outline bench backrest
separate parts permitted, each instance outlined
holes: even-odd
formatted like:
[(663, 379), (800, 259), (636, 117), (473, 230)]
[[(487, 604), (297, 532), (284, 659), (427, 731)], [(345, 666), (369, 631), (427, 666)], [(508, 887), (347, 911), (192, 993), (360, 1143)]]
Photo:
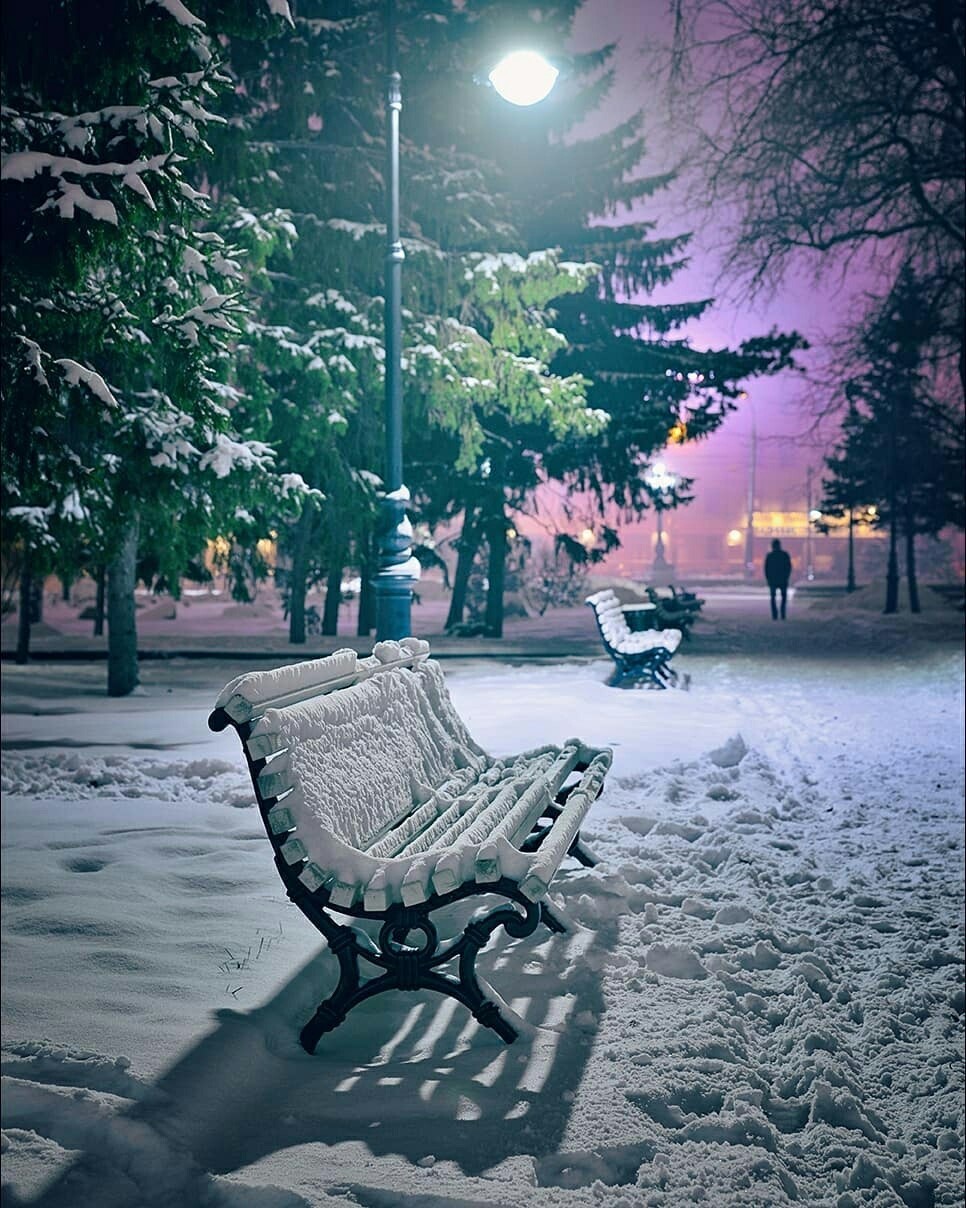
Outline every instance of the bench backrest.
[(612, 589), (604, 589), (587, 598), (586, 603), (594, 609), (598, 625), (605, 643), (618, 650), (622, 642), (631, 635), (619, 598)]
[(413, 638), (377, 644), (372, 657), (362, 659), (351, 649), (282, 669), (246, 674), (227, 685), (217, 701), (211, 724), (218, 729), (219, 713), (248, 727), (247, 745), (251, 758), (268, 760), (257, 779), (263, 800), (274, 798), (297, 819), (307, 817), (354, 849), (365, 850), (419, 803), (465, 768), (482, 767), (487, 759), (453, 708), (438, 665), (428, 660), (428, 643)]

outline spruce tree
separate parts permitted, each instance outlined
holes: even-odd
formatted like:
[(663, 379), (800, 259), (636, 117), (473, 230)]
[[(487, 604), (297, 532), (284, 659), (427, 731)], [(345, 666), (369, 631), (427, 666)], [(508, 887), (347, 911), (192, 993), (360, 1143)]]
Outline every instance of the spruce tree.
[(848, 472), (861, 481), (869, 503), (877, 507), (876, 526), (887, 529), (889, 537), (885, 613), (896, 613), (899, 601), (899, 539), (903, 539), (911, 612), (920, 611), (914, 540), (919, 535), (935, 535), (948, 524), (963, 525), (964, 476), (962, 458), (962, 432), (958, 409), (936, 394), (927, 355), (932, 329), (929, 301), (912, 269), (904, 267), (891, 292), (876, 305), (861, 338), (864, 366), (846, 385), (854, 406), (850, 410), (844, 450)]
[[(846, 592), (851, 593), (856, 590), (854, 547), (854, 533), (857, 513), (861, 512), (868, 519), (871, 493), (866, 479), (871, 469), (862, 446), (865, 426), (855, 398), (850, 396), (841, 427), (840, 439), (834, 450), (825, 460), (828, 477), (823, 478), (819, 509), (823, 516), (846, 521), (848, 542)], [(829, 525), (823, 523), (818, 526), (828, 532)]]
[[(432, 355), (452, 358), (449, 319), (472, 328), (480, 347), (501, 348), (503, 335), (473, 297), (473, 257), (547, 254), (556, 265), (575, 264), (583, 287), (573, 293), (574, 277), (559, 273), (560, 293), (529, 303), (522, 282), (517, 324), (559, 333), (542, 369), (549, 379), (585, 382), (581, 406), (590, 415), (607, 414), (606, 424), (575, 424), (541, 447), (538, 479), (552, 476), (634, 509), (648, 506), (640, 471), (673, 430), (697, 439), (715, 429), (735, 402), (741, 378), (787, 365), (795, 339), (766, 337), (737, 352), (697, 353), (673, 332), (707, 304), (669, 308), (627, 303), (627, 297), (668, 279), (683, 261), (686, 237), (659, 238), (644, 221), (601, 227), (595, 219), (641, 201), (662, 184), (637, 172), (643, 153), (639, 116), (595, 138), (567, 143), (564, 135), (593, 109), (609, 88), (612, 47), (574, 57), (558, 97), (532, 110), (512, 109), (479, 79), (512, 37), (558, 54), (566, 47), (576, 3), (544, 3), (526, 9), (495, 2), (418, 4), (398, 2), (398, 58), (403, 77), (401, 206), (403, 235), (405, 462), (413, 466), (414, 520), (433, 524), (479, 490), (482, 465), (496, 463), (479, 450), (473, 465), (455, 431), (471, 432), (484, 399), (474, 374), (456, 372), (451, 380), (426, 370)], [(244, 396), (264, 399), (284, 465), (344, 504), (288, 531), (288, 587), (294, 602), (309, 580), (331, 574), (349, 546), (363, 564), (372, 539), (371, 487), (382, 470), (382, 302), (385, 247), (384, 5), (302, 1), (294, 9), (294, 30), (267, 41), (238, 25), (225, 40), (226, 64), (235, 82), (228, 125), (219, 133), (212, 175), (222, 201), (259, 215), (285, 208), (292, 219), (294, 241), (268, 258), (239, 371)], [(482, 517), (469, 505), (465, 548), (475, 548)], [(511, 475), (503, 485), (508, 499), (519, 487)]]
[[(205, 228), (206, 199), (185, 177), (185, 164), (206, 154), (205, 130), (219, 120), (211, 107), (224, 84), (200, 19), (174, 0), (59, 3), (42, 0), (6, 13), (2, 57), (5, 284), (2, 347), (4, 509), (8, 534), (20, 548), (23, 587), (71, 543), (85, 545), (95, 564), (106, 566), (109, 625), (108, 692), (123, 696), (138, 684), (134, 593), (138, 550), (151, 545), (169, 582), (177, 583), (185, 562), (246, 497), (301, 489), (297, 479), (271, 482), (271, 451), (264, 442), (242, 438), (234, 425), (226, 340), (239, 332), (238, 267), (230, 246), (218, 232)], [(23, 606), (18, 657), (27, 658), (29, 634)]]

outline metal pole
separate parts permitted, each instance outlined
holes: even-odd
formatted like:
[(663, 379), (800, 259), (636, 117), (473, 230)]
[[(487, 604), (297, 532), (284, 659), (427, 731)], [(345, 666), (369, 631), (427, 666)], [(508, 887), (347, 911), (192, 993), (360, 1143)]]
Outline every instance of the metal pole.
[(380, 502), (378, 572), (373, 585), (376, 598), (376, 635), (378, 640), (397, 639), (411, 635), (411, 606), (413, 585), (418, 578), (418, 563), (412, 555), (412, 528), (405, 509), (410, 494), (403, 483), (401, 346), (401, 278), (404, 256), (399, 227), (399, 124), (402, 105), (400, 76), (397, 65), (396, 15), (394, 0), (386, 0), (386, 133), (387, 155), (387, 235), (385, 280), (385, 430), (386, 434), (384, 494)]
[(806, 473), (806, 537), (805, 544), (806, 578), (808, 582), (814, 580), (813, 557), (813, 542), (811, 514), (812, 510), (812, 491), (813, 467), (808, 467)]
[(755, 538), (754, 523), (756, 488), (757, 440), (756, 414), (753, 401), (750, 401), (751, 411), (751, 437), (748, 479), (747, 511), (744, 578), (749, 579), (754, 577), (755, 570), (754, 559), (754, 542)]

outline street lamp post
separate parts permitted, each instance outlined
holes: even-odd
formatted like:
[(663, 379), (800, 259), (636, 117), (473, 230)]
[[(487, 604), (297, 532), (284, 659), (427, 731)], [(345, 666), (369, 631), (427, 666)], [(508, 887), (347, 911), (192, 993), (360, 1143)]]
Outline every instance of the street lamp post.
[(812, 500), (812, 484), (814, 471), (812, 467), (808, 467), (806, 471), (806, 514), (805, 567), (806, 579), (809, 583), (815, 578), (813, 562), (813, 516), (814, 510)]
[(652, 568), (652, 578), (656, 586), (669, 583), (673, 569), (666, 560), (663, 529), (663, 513), (668, 495), (677, 484), (677, 476), (666, 467), (665, 463), (661, 461), (655, 463), (644, 479), (653, 494), (657, 529), (655, 550)]
[[(402, 102), (401, 76), (398, 69), (395, 0), (386, 0), (386, 102), (387, 200), (385, 290), (385, 474), (379, 516), (378, 572), (373, 584), (376, 603), (376, 635), (379, 640), (398, 639), (411, 635), (411, 609), (413, 589), (420, 576), (420, 564), (413, 554), (412, 529), (406, 507), (410, 494), (403, 481), (401, 341), (401, 281), (404, 252), (400, 235), (399, 202), (399, 133)], [(514, 105), (528, 106), (542, 100), (552, 88), (559, 72), (535, 52), (519, 51), (507, 56), (490, 74), (490, 81), (498, 92)]]
[[(745, 536), (744, 578), (749, 580), (755, 576), (755, 563), (754, 559), (755, 539), (754, 521), (756, 496), (757, 446), (757, 431), (755, 407), (751, 401), (751, 436), (749, 456), (747, 500), (747, 518)], [(738, 397), (748, 399), (747, 395), (743, 390)]]
[(394, 0), (386, 0), (386, 134), (387, 156), (387, 233), (385, 283), (385, 460), (384, 493), (380, 502), (378, 572), (374, 584), (376, 603), (376, 635), (379, 640), (403, 638), (411, 634), (411, 605), (413, 588), (419, 577), (419, 564), (412, 552), (412, 527), (406, 512), (409, 493), (403, 482), (401, 351), (401, 278), (404, 256), (399, 227), (399, 130), (401, 107), (401, 78), (397, 64), (396, 15)]

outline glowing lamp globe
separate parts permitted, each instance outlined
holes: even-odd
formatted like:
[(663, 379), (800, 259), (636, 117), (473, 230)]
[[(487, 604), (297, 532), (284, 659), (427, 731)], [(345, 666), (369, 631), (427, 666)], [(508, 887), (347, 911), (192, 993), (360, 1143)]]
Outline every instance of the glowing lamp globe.
[(510, 103), (523, 107), (535, 104), (544, 99), (554, 86), (560, 72), (540, 54), (533, 51), (516, 51), (505, 56), (490, 73), (488, 78), (499, 94)]

